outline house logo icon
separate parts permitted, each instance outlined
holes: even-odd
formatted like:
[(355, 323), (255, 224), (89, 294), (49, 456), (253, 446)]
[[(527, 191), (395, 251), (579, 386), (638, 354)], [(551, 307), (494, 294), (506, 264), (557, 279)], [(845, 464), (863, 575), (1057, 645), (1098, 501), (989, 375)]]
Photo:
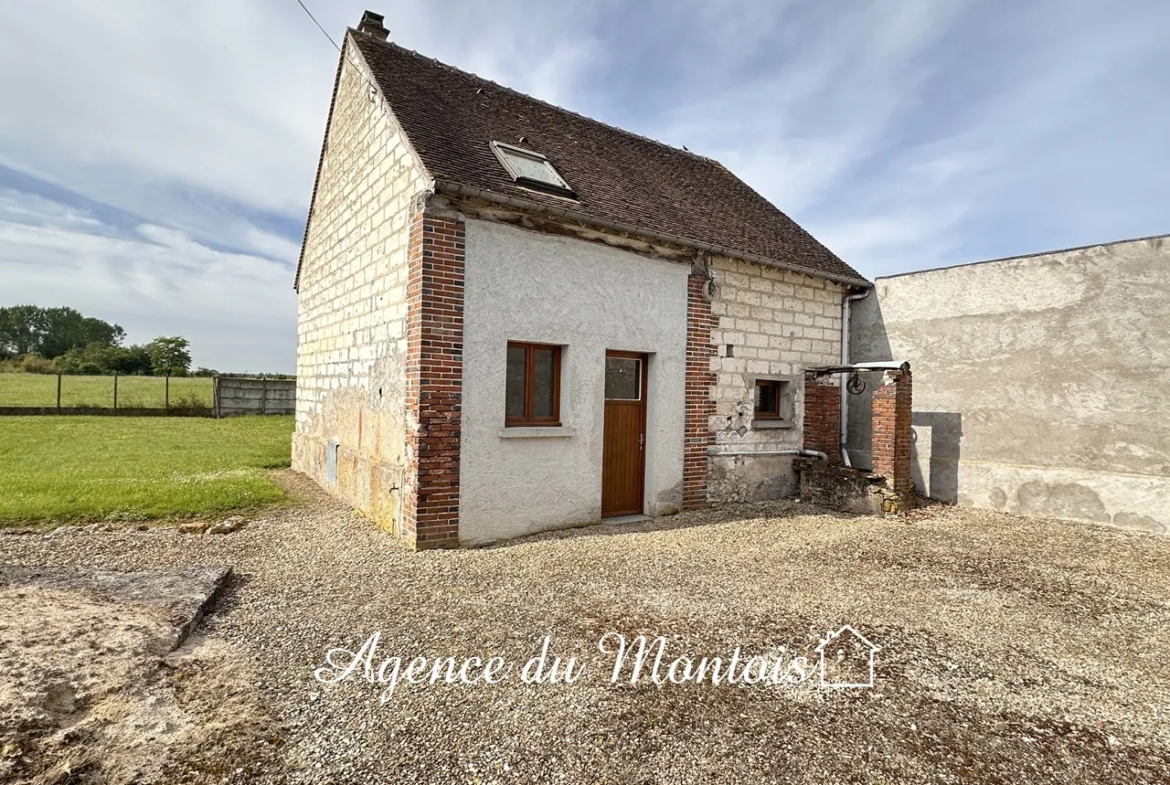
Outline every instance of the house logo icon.
[(822, 687), (847, 688), (871, 688), (874, 684), (874, 654), (881, 649), (850, 625), (845, 625), (835, 632), (828, 632), (826, 636), (814, 650), (819, 656), (820, 681)]

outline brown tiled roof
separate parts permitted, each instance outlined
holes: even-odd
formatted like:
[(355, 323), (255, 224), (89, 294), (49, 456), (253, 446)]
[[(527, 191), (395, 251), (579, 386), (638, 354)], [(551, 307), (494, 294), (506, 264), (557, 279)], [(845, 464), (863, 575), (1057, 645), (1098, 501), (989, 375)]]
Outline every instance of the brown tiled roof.
[[(372, 36), (351, 30), (350, 35), (368, 64), (384, 96), (432, 178), (582, 213), (596, 219), (622, 223), (759, 257), (831, 277), (864, 282), (864, 278), (773, 205), (718, 162), (630, 133), (551, 105)], [(488, 145), (493, 140), (543, 153), (576, 193), (578, 204), (516, 185)]]

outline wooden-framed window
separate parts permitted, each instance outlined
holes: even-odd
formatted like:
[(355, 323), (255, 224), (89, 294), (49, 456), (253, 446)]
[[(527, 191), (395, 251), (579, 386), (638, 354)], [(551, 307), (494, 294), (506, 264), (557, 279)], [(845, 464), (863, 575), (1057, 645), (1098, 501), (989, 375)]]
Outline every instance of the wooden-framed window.
[(560, 392), (561, 347), (555, 345), (509, 342), (507, 346), (505, 427), (560, 426), (559, 408)]
[(783, 419), (783, 399), (784, 389), (787, 383), (779, 380), (757, 379), (755, 385), (755, 396), (754, 419), (759, 420), (778, 420)]

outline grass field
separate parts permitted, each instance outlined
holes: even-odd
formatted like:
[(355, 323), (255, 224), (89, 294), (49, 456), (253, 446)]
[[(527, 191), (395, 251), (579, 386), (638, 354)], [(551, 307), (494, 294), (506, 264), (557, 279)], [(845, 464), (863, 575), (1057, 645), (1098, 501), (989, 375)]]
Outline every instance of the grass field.
[(0, 522), (60, 519), (140, 519), (207, 514), (271, 503), (283, 499), (283, 492), (270, 478), (265, 469), (289, 466), (292, 416), (257, 416), (226, 419), (25, 416), (0, 418)]
[[(54, 407), (57, 402), (57, 376), (51, 375), (21, 373), (0, 373), (0, 406)], [(114, 380), (112, 376), (61, 376), (61, 406), (96, 406), (112, 409)], [(128, 408), (162, 408), (165, 401), (166, 379), (161, 377), (123, 376), (118, 378), (118, 406)], [(170, 402), (172, 406), (183, 405), (192, 402), (207, 406), (212, 406), (212, 379), (208, 377), (194, 378), (187, 377), (170, 379)]]

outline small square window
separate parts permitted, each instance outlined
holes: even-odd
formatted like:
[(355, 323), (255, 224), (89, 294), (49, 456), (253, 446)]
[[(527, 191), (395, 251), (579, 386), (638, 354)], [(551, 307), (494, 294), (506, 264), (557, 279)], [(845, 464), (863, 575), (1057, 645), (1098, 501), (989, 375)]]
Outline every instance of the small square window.
[(559, 426), (560, 374), (561, 346), (510, 342), (507, 347), (505, 405), (505, 427)]
[(615, 356), (607, 356), (605, 368), (605, 383), (604, 396), (605, 400), (623, 400), (640, 401), (642, 396), (641, 384), (642, 380), (642, 360), (638, 358)]
[(772, 379), (757, 379), (755, 383), (755, 392), (754, 419), (758, 421), (782, 421), (791, 419), (792, 402), (790, 393), (791, 387), (788, 381)]
[(493, 141), (491, 145), (492, 150), (511, 177), (519, 184), (535, 188), (559, 195), (575, 198), (573, 191), (544, 155), (525, 149)]

